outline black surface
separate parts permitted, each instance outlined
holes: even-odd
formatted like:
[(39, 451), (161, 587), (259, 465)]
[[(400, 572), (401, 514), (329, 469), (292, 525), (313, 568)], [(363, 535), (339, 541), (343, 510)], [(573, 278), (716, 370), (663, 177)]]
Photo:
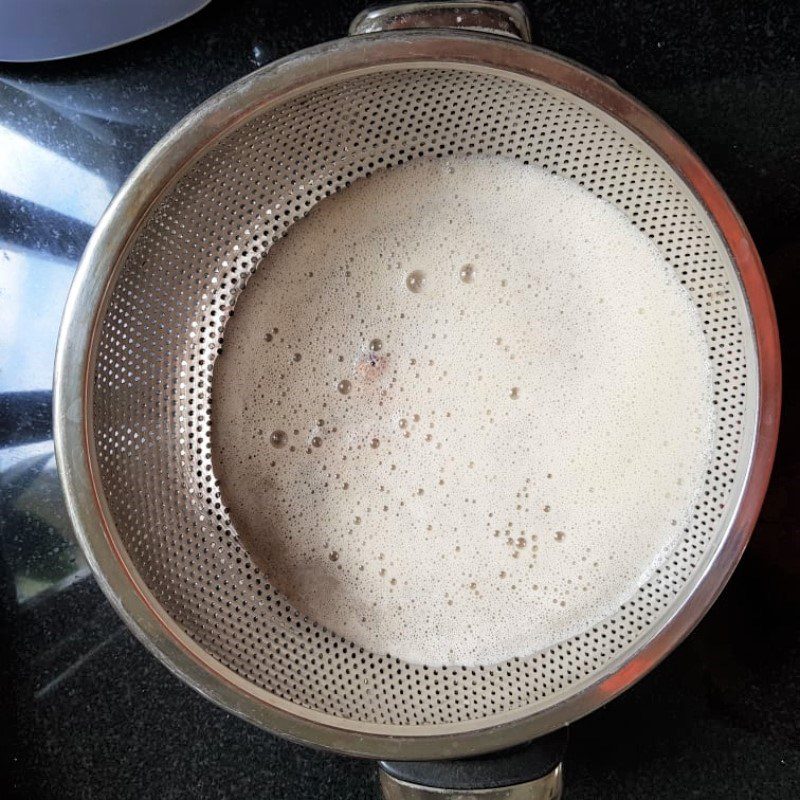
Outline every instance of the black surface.
[[(168, 31), (108, 52), (64, 62), (18, 67), (0, 65), (0, 267), (2, 319), (0, 350), (0, 539), (1, 687), (4, 719), (17, 745), (2, 752), (11, 761), (1, 777), (20, 798), (378, 798), (375, 764), (313, 751), (266, 735), (209, 704), (168, 673), (125, 630), (90, 577), (73, 543), (53, 463), (48, 419), (49, 379), (56, 333), (70, 275), (103, 205), (150, 146), (181, 116), (224, 85), (270, 60), (343, 33), (361, 3), (272, 2), (214, 3)], [(572, 726), (566, 773), (569, 800), (604, 798), (800, 798), (800, 501), (800, 437), (795, 354), (800, 346), (797, 300), (800, 295), (800, 6), (793, 2), (582, 2), (530, 2), (535, 41), (610, 76), (664, 117), (695, 149), (729, 193), (755, 238), (774, 292), (782, 337), (786, 386), (779, 453), (768, 497), (750, 547), (722, 598), (683, 645), (647, 678), (612, 704)]]
[(537, 780), (549, 774), (562, 762), (567, 749), (569, 736), (567, 728), (562, 728), (550, 734), (506, 750), (475, 757), (442, 761), (382, 761), (381, 766), (386, 773), (394, 778), (408, 783), (431, 788), (484, 790), (517, 785)]

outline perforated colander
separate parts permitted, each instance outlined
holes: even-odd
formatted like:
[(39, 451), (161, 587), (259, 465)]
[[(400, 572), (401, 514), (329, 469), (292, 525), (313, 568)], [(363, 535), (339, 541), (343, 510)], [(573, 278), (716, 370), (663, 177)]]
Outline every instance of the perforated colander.
[[(655, 665), (696, 623), (721, 589), (745, 546), (763, 496), (775, 445), (779, 402), (779, 359), (774, 313), (757, 254), (743, 224), (702, 164), (666, 126), (615, 85), (563, 59), (513, 39), (481, 32), (432, 29), (358, 35), (297, 54), (246, 77), (212, 98), (172, 130), (143, 161), (111, 204), (89, 244), (70, 296), (59, 344), (55, 383), (55, 423), (58, 460), (75, 528), (100, 583), (123, 617), (160, 659), (203, 694), (250, 721), (295, 738), (363, 756), (437, 758), (494, 750), (554, 729), (608, 701)], [(232, 305), (270, 246), (322, 199), (363, 176), (416, 158), (501, 155), (565, 176), (620, 209), (658, 247), (697, 304), (711, 359), (717, 416), (715, 449), (702, 496), (672, 555), (616, 613), (591, 629), (527, 658), (479, 668), (434, 668), (408, 664), (386, 653), (368, 652), (298, 613), (251, 560), (221, 502), (210, 451), (210, 387), (214, 362)], [(395, 27), (414, 26), (414, 17), (398, 15)], [(467, 26), (471, 5), (452, 24)], [(361, 19), (361, 29), (379, 27), (374, 17)]]

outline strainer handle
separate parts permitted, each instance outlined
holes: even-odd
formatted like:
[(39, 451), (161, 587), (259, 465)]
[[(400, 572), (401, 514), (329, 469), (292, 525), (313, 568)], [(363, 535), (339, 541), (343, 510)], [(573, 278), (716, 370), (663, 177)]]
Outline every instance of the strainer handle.
[(518, 2), (506, 2), (498, 0), (431, 0), (427, 2), (389, 2), (368, 7), (354, 18), (349, 29), (349, 35), (358, 35), (396, 30), (439, 29), (454, 29), (478, 31), (518, 39), (528, 43), (532, 41), (529, 17), (523, 5)]

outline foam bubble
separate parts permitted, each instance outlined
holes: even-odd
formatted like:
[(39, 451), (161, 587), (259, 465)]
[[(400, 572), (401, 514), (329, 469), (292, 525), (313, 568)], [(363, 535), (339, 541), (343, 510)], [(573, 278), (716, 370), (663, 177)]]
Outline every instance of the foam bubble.
[[(565, 179), (508, 159), (422, 160), (360, 181), (321, 203), (275, 244), (237, 301), (213, 378), (212, 451), (223, 497), (246, 547), (273, 583), (310, 617), (371, 650), (426, 664), (487, 664), (529, 654), (588, 628), (618, 609), (683, 535), (709, 459), (713, 412), (708, 354), (696, 308), (652, 243), (617, 210)], [(286, 431), (308, 430), (308, 448), (290, 445)]]
[(425, 277), (424, 273), (420, 270), (414, 270), (406, 276), (406, 285), (409, 290), (414, 293), (418, 293), (422, 291), (424, 287)]

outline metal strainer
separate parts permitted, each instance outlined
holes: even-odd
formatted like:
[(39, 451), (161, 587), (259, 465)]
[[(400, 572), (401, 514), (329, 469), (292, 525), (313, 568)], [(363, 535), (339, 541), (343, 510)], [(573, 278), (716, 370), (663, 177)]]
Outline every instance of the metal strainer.
[[(206, 102), (171, 131), (140, 164), (107, 210), (86, 251), (69, 298), (59, 343), (55, 377), (55, 437), (60, 470), (76, 531), (101, 586), (127, 623), (166, 665), (211, 700), (256, 724), (298, 740), (357, 755), (406, 759), (458, 757), (500, 749), (551, 731), (605, 703), (646, 673), (690, 631), (725, 584), (748, 539), (764, 494), (777, 436), (780, 384), (777, 330), (769, 292), (753, 242), (722, 191), (686, 145), (658, 119), (613, 84), (577, 65), (526, 44), (527, 21), (518, 6), (483, 2), (400, 7), (361, 15), (353, 36), (290, 56), (240, 80)], [(479, 668), (427, 668), (363, 649), (295, 611), (250, 559), (221, 503), (210, 451), (210, 387), (215, 358), (234, 301), (270, 246), (324, 197), (374, 171), (424, 157), (489, 154), (518, 159), (571, 179), (616, 206), (657, 245), (697, 304), (710, 351), (718, 426), (704, 493), (674, 552), (637, 593), (603, 623), (530, 657)]]

